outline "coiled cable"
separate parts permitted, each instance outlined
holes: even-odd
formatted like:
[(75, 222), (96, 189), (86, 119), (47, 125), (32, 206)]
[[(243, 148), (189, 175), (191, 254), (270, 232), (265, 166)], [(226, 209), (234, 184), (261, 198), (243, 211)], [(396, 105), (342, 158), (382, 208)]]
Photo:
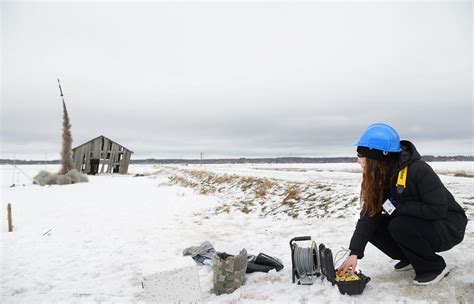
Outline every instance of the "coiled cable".
[(313, 241), (311, 248), (305, 248), (299, 247), (295, 244), (294, 253), (294, 265), (300, 279), (300, 283), (311, 283), (306, 281), (306, 279), (311, 280), (317, 273), (317, 265), (315, 265), (315, 253), (316, 255), (315, 246), (317, 245)]

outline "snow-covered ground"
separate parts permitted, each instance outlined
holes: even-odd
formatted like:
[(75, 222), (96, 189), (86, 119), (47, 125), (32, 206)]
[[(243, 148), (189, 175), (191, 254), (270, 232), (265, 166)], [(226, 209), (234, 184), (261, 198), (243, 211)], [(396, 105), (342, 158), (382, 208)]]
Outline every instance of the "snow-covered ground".
[[(412, 285), (414, 273), (410, 271), (401, 273), (392, 271), (394, 262), (370, 245), (366, 246), (366, 256), (359, 264), (359, 268), (372, 279), (361, 296), (344, 296), (328, 282), (319, 280), (310, 286), (292, 284), (289, 240), (295, 236), (310, 235), (319, 243), (324, 243), (335, 252), (348, 245), (357, 218), (358, 208), (357, 199), (361, 177), (357, 164), (246, 164), (240, 165), (171, 166), (132, 165), (128, 175), (111, 175), (91, 176), (89, 183), (42, 187), (32, 184), (29, 179), (46, 166), (20, 166), (14, 172), (11, 166), (1, 166), (1, 273), (1, 303), (87, 303), (94, 302), (137, 303), (145, 301), (142, 281), (145, 276), (192, 263), (191, 257), (182, 257), (182, 249), (209, 240), (219, 252), (237, 253), (242, 248), (253, 254), (263, 252), (280, 258), (286, 267), (280, 272), (246, 274), (246, 284), (230, 295), (216, 296), (212, 294), (212, 272), (209, 266), (199, 266), (199, 277), (204, 303), (262, 303), (381, 302), (439, 302), (474, 303), (474, 258), (473, 226), (469, 223), (463, 243), (442, 254), (451, 269), (451, 274), (436, 286), (422, 287)], [(474, 166), (473, 162), (430, 163), (466, 211), (470, 219), (474, 214), (474, 177)], [(12, 203), (14, 233), (7, 232), (6, 203)], [(48, 165), (48, 170), (57, 170), (57, 166)]]

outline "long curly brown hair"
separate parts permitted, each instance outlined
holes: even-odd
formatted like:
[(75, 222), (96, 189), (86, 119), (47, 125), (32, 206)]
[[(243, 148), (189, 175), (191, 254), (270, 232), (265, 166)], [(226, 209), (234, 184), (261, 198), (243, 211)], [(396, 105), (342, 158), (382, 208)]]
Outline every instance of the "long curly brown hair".
[(360, 195), (360, 200), (363, 213), (369, 216), (373, 216), (381, 211), (384, 200), (388, 197), (389, 185), (394, 183), (397, 171), (395, 168), (395, 159), (391, 158), (387, 160), (377, 160), (366, 158)]

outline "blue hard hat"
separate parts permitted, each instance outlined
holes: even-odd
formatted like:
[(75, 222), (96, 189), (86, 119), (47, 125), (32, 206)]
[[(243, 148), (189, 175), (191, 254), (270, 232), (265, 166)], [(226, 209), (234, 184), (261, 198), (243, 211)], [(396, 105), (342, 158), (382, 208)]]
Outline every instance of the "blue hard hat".
[(353, 146), (358, 146), (367, 147), (371, 149), (375, 149), (380, 150), (386, 152), (400, 152), (400, 139), (398, 134), (395, 129), (390, 126), (386, 124), (380, 123), (376, 123), (369, 126), (362, 135), (358, 142), (353, 144)]

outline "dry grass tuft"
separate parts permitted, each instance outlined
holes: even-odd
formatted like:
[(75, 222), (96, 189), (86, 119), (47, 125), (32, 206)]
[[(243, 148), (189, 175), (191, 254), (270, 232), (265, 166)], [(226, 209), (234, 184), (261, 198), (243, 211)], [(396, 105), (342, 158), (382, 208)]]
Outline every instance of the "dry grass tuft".
[(298, 186), (294, 185), (292, 186), (286, 191), (285, 196), (282, 202), (283, 205), (287, 205), (291, 207), (295, 205), (296, 203), (300, 201), (299, 188)]
[(239, 211), (246, 214), (253, 213), (258, 213), (262, 216), (273, 215), (286, 215), (295, 219), (301, 216), (306, 217), (324, 217), (332, 211), (334, 203), (342, 200), (346, 203), (345, 207), (358, 200), (358, 195), (341, 197), (335, 195), (333, 187), (325, 183), (317, 182), (309, 184), (305, 183), (291, 183), (276, 179), (222, 174), (218, 174), (207, 171), (179, 169), (175, 168), (169, 178), (170, 183), (192, 188), (197, 192), (204, 195), (215, 194), (225, 197), (225, 201), (219, 206), (212, 209), (214, 214), (228, 213)]
[(455, 172), (454, 176), (459, 177), (474, 178), (474, 174), (468, 173), (464, 171), (457, 171), (459, 172)]
[(179, 176), (170, 176), (169, 179), (170, 183), (175, 184), (181, 185), (181, 186), (193, 188), (197, 187), (198, 184), (187, 179)]
[(240, 211), (246, 214), (247, 214), (253, 211), (253, 208), (252, 208), (254, 205), (253, 201), (249, 200), (244, 200), (240, 202)]
[(260, 198), (264, 198), (267, 194), (268, 191), (276, 186), (276, 183), (265, 179), (260, 179), (258, 183), (258, 186), (256, 192), (256, 197)]
[(246, 205), (244, 206), (240, 209), (241, 212), (247, 214), (251, 212), (253, 210), (247, 207), (249, 206)]
[(224, 213), (222, 212), (229, 213), (230, 213), (231, 209), (231, 206), (227, 204), (224, 204), (220, 206), (215, 209), (215, 214)]

